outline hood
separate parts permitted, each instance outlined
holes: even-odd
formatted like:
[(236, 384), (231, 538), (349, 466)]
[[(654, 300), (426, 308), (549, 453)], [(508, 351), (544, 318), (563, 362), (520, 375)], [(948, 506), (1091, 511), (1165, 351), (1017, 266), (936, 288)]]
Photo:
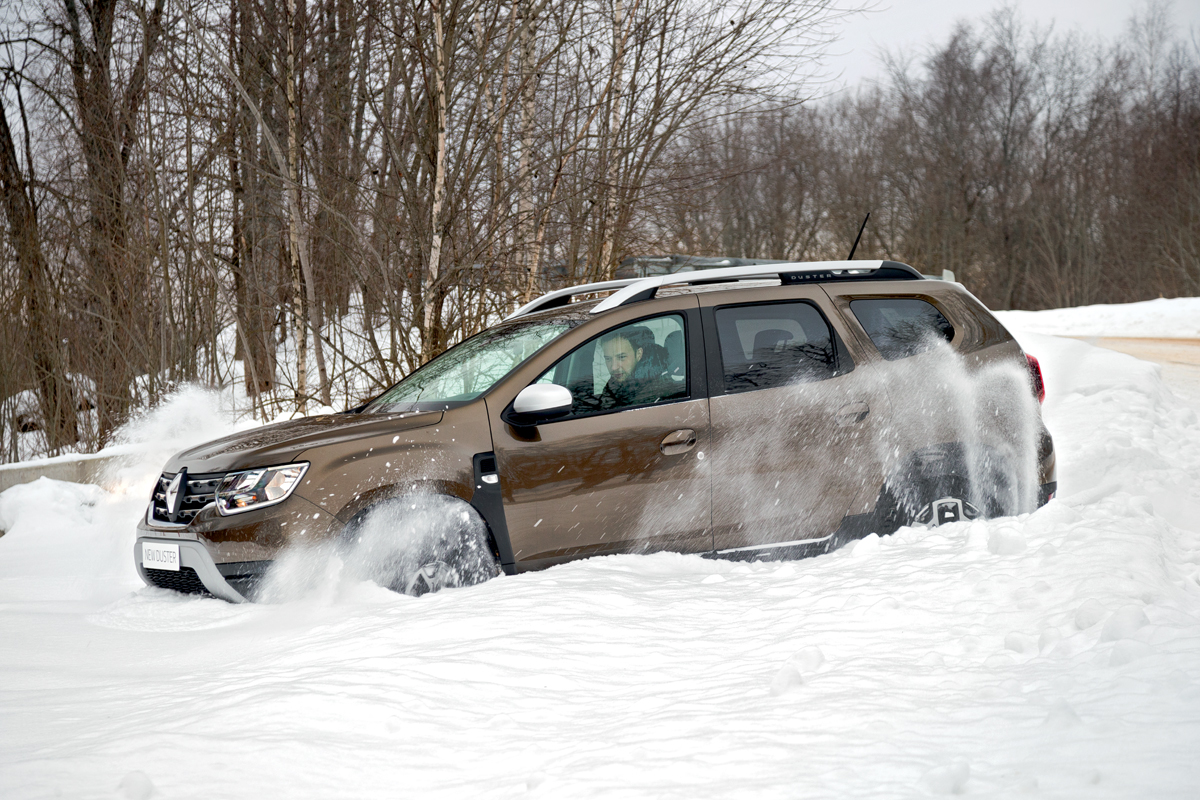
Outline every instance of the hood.
[(185, 465), (192, 474), (224, 472), (240, 469), (285, 464), (299, 459), (303, 452), (314, 447), (387, 433), (404, 431), (436, 424), (442, 420), (443, 412), (409, 412), (393, 414), (338, 414), (309, 417), (249, 430), (209, 442), (177, 453), (166, 464), (163, 471), (173, 473)]

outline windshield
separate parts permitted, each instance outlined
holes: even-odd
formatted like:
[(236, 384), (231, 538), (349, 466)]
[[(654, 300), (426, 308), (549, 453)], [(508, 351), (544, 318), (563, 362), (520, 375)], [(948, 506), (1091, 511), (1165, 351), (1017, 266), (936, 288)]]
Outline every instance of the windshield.
[(421, 410), (439, 410), (454, 407), (474, 399), (488, 390), (526, 359), (576, 324), (573, 320), (560, 320), (518, 323), (484, 331), (443, 353), (376, 398), (364, 409), (364, 413), (386, 413)]

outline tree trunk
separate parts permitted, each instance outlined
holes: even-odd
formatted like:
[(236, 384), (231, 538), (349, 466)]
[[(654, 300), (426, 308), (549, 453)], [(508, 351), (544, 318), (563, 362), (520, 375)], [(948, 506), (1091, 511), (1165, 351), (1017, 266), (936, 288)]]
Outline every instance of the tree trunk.
[(532, 151), (535, 104), (535, 94), (537, 86), (535, 42), (536, 24), (536, 12), (532, 6), (532, 0), (519, 0), (521, 12), (521, 26), (518, 70), (521, 82), (520, 147), (517, 182), (518, 203), (517, 210), (518, 251), (520, 255), (520, 263), (526, 274), (525, 302), (531, 301), (539, 288), (538, 261), (535, 247)]
[(422, 361), (427, 361), (435, 355), (442, 345), (440, 330), (440, 305), (445, 292), (437, 285), (439, 281), (444, 234), (443, 208), (445, 200), (446, 174), (446, 129), (447, 125), (446, 82), (446, 57), (442, 0), (433, 0), (430, 7), (433, 20), (435, 55), (435, 68), (433, 93), (435, 112), (434, 166), (431, 218), (431, 237), (427, 273), (422, 289), (423, 312)]
[(298, 134), (297, 127), (295, 52), (296, 0), (287, 0), (287, 46), (285, 84), (287, 105), (287, 125), (288, 147), (287, 160), (289, 184), (286, 189), (289, 214), (289, 259), (292, 284), (293, 318), (293, 335), (297, 356), (295, 399), (300, 414), (307, 414), (307, 334), (305, 330), (306, 306), (301, 260), (301, 244), (299, 210)]
[(35, 204), (27, 181), (20, 167), (7, 117), (4, 94), (0, 92), (0, 183), (13, 246), (20, 266), (21, 284), (30, 355), (41, 406), (42, 422), (47, 444), (52, 454), (78, 441), (77, 400), (62, 363), (58, 320), (52, 308), (46, 308), (51, 298), (47, 263), (42, 249)]
[(617, 222), (619, 213), (617, 185), (620, 173), (620, 140), (622, 132), (622, 101), (626, 36), (624, 13), (624, 0), (614, 0), (613, 31), (614, 40), (611, 85), (609, 96), (610, 114), (607, 148), (607, 166), (605, 180), (605, 200), (602, 225), (603, 235), (599, 267), (605, 279), (611, 279), (616, 267), (614, 260)]

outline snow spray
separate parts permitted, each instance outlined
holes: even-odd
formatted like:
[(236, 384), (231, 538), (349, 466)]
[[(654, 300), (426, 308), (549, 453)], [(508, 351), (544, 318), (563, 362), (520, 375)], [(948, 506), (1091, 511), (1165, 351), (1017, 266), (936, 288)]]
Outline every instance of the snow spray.
[(472, 507), (457, 498), (427, 493), (415, 493), (380, 501), (350, 523), (339, 541), (289, 547), (278, 559), (264, 581), (258, 600), (279, 602), (338, 590), (346, 585), (369, 581), (400, 593), (418, 595), (440, 588), (473, 585), (496, 575), (495, 558), (488, 543), (486, 525)]
[[(851, 517), (858, 517), (858, 534), (912, 522), (925, 506), (951, 492), (988, 518), (1034, 511), (1038, 495), (1038, 447), (1043, 427), (1024, 361), (959, 354), (948, 343), (931, 341), (918, 353), (899, 361), (856, 365), (853, 371), (824, 380), (794, 382), (785, 386), (714, 398), (711, 406), (714, 435), (707, 454), (711, 469), (714, 548), (734, 550), (790, 541), (825, 541)], [(671, 548), (658, 534), (672, 506), (668, 500), (644, 510), (636, 527), (645, 552)], [(877, 513), (880, 502), (894, 505), (892, 526)], [(950, 480), (930, 481), (939, 469), (951, 469)]]
[[(1010, 516), (1035, 510), (1039, 494), (1038, 453), (1043, 430), (1039, 404), (1032, 390), (1028, 369), (1023, 360), (1007, 359), (986, 360), (957, 352), (944, 342), (901, 362), (891, 362), (881, 369), (891, 406), (891, 422), (883, 439), (888, 491), (900, 502), (906, 520), (912, 518), (924, 504), (940, 498), (925, 497), (913, 471), (921, 469), (920, 461), (953, 449), (952, 465), (958, 481), (942, 485), (942, 490), (963, 490), (966, 500), (987, 517)], [(937, 471), (925, 465), (926, 475)]]

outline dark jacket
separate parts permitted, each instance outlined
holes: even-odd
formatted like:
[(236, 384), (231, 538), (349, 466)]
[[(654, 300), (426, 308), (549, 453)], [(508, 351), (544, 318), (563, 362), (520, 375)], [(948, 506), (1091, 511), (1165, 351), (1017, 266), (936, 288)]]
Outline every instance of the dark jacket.
[(629, 406), (650, 404), (682, 394), (684, 390), (683, 385), (674, 381), (664, 373), (667, 365), (658, 363), (661, 359), (654, 357), (658, 354), (651, 353), (643, 356), (628, 380), (623, 383), (617, 383), (610, 378), (599, 398), (600, 408), (605, 409)]

